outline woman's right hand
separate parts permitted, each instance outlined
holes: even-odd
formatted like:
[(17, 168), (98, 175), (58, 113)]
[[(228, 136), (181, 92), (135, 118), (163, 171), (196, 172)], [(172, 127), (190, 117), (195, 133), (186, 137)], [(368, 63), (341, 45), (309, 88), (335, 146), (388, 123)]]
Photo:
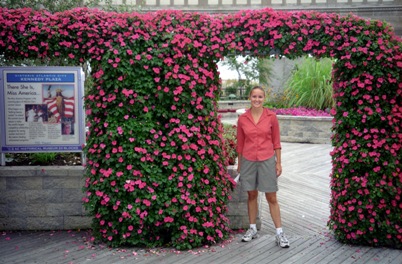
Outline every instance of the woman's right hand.
[(237, 166), (237, 172), (240, 173), (241, 161), (241, 154), (238, 153)]

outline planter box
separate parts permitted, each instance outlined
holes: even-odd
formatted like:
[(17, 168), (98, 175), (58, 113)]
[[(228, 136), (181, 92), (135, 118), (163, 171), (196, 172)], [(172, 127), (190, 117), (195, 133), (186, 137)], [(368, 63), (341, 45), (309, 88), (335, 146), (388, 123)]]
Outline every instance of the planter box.
[[(326, 144), (331, 144), (331, 140), (332, 132), (331, 134), (332, 123), (333, 117), (299, 116), (281, 115), (277, 115), (280, 127), (281, 141), (284, 142), (305, 143)], [(238, 116), (244, 113), (246, 109), (238, 109), (235, 114)]]
[(87, 216), (82, 203), (82, 199), (84, 195), (82, 188), (84, 184), (83, 174), (84, 168), (80, 166), (16, 166), (11, 167), (0, 167), (0, 230), (54, 230), (85, 229), (90, 228), (92, 217)]
[(250, 106), (250, 101), (248, 100), (227, 100), (223, 101), (218, 101), (218, 109), (230, 109), (235, 110), (243, 108), (246, 108)]
[(332, 132), (331, 134), (332, 123), (333, 117), (317, 117), (297, 116), (277, 115), (280, 126), (281, 134), (281, 141), (285, 142), (306, 143), (327, 144), (331, 144), (331, 140)]

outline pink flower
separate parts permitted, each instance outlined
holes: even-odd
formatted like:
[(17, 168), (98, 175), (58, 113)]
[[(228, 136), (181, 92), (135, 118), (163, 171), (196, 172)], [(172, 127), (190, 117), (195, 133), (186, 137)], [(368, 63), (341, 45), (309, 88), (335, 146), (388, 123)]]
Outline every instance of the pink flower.
[(201, 225), (204, 227), (214, 227), (214, 224), (212, 222), (208, 221), (207, 221)]
[(149, 200), (145, 199), (143, 200), (143, 204), (144, 204), (149, 207), (151, 204), (151, 202)]
[(172, 217), (168, 216), (164, 218), (164, 222), (167, 223), (172, 223), (174, 220)]

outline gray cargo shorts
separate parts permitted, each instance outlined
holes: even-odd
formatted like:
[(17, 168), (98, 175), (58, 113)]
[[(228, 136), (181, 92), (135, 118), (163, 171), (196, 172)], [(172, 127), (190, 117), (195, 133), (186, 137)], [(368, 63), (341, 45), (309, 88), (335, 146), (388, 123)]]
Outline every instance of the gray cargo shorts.
[(276, 165), (275, 156), (267, 160), (261, 161), (250, 161), (242, 157), (241, 161), (240, 176), (240, 181), (242, 186), (242, 190), (246, 191), (250, 191), (257, 190), (264, 193), (277, 192), (278, 190), (278, 178), (276, 172)]

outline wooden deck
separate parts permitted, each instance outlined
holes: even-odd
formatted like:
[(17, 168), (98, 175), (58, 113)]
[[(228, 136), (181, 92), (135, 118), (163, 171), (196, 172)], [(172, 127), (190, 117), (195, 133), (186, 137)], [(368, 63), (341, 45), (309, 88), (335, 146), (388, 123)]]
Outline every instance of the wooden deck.
[(331, 168), (330, 156), (331, 146), (323, 144), (311, 144), (283, 143), (282, 158), (284, 172), (280, 179), (280, 189), (278, 195), (281, 206), (283, 225), (292, 246), (288, 249), (280, 249), (274, 242), (274, 228), (268, 212), (267, 204), (263, 203), (262, 220), (262, 226), (259, 237), (247, 243), (240, 242), (242, 233), (234, 233), (231, 239), (215, 246), (207, 248), (201, 248), (182, 252), (168, 248), (161, 248), (150, 250), (131, 248), (110, 249), (102, 245), (94, 245), (87, 241), (91, 236), (90, 231), (59, 231), (37, 232), (0, 232), (0, 263), (122, 263), (132, 263), (149, 264), (153, 263), (196, 264), (293, 263), (385, 263), (402, 264), (402, 250), (342, 245), (336, 241), (328, 231), (326, 224), (329, 214), (329, 176)]

